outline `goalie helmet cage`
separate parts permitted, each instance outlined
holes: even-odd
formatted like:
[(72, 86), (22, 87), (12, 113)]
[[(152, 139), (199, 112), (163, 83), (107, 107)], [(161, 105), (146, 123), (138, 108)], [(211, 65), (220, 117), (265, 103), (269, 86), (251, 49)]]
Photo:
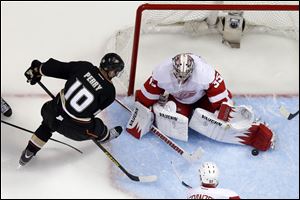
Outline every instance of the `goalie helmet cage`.
[(133, 95), (135, 81), (140, 38), (141, 34), (160, 33), (194, 35), (199, 36), (212, 33), (216, 34), (220, 33), (217, 26), (218, 18), (223, 17), (231, 11), (238, 11), (242, 12), (245, 23), (243, 34), (248, 32), (255, 33), (264, 33), (283, 36), (299, 40), (299, 2), (297, 1), (216, 1), (192, 1), (181, 2), (177, 1), (169, 2), (160, 2), (154, 1), (154, 2), (143, 4), (139, 6), (136, 12), (136, 17), (135, 26), (122, 29), (118, 31), (109, 41), (106, 50), (108, 52), (116, 52), (122, 57), (125, 63), (125, 67), (124, 72), (117, 81), (127, 90), (127, 96)]

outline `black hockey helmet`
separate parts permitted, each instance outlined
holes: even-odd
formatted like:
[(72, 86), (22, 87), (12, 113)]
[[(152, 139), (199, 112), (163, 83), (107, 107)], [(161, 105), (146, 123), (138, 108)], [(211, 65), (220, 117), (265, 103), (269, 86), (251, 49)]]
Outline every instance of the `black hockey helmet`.
[(124, 63), (122, 59), (118, 54), (114, 53), (107, 53), (101, 60), (100, 64), (100, 68), (107, 72), (111, 71), (115, 71), (120, 72), (124, 69)]

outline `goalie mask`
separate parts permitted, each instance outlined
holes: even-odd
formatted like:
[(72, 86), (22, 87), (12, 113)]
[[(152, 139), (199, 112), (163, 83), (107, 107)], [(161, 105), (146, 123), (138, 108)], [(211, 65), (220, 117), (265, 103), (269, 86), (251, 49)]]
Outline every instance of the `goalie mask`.
[(186, 53), (182, 54), (179, 54), (175, 56), (172, 60), (173, 64), (173, 68), (172, 72), (178, 81), (179, 85), (182, 85), (191, 75), (193, 71), (194, 65), (194, 61), (192, 57), (188, 54), (184, 54)]
[(112, 53), (107, 53), (102, 59), (100, 63), (100, 68), (102, 69), (108, 74), (109, 78), (114, 78), (112, 77), (118, 76), (119, 77), (124, 68), (124, 63), (122, 59), (118, 54)]
[(218, 180), (219, 172), (218, 168), (215, 163), (209, 162), (205, 162), (200, 166), (199, 170), (201, 183), (202, 182), (204, 184), (214, 185), (216, 187), (218, 184)]

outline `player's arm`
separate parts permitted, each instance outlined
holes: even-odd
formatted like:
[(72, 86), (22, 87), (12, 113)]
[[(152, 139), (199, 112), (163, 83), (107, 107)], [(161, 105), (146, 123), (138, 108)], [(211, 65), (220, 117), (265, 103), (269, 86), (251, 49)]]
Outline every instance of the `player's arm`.
[(228, 196), (230, 197), (227, 199), (242, 199), (240, 197), (236, 192), (229, 190), (230, 191)]
[(31, 66), (25, 71), (25, 75), (30, 83), (30, 84), (34, 85), (35, 84), (41, 80), (42, 75), (57, 78), (63, 79), (67, 80), (68, 78), (80, 70), (80, 68), (84, 65), (89, 65), (88, 62), (81, 62), (83, 61), (77, 62), (71, 62), (67, 63), (61, 62), (52, 58), (50, 58), (47, 62), (43, 63), (38, 60), (36, 60), (32, 61)]
[(210, 83), (208, 88), (206, 91), (208, 98), (211, 103), (214, 110), (219, 110), (221, 105), (223, 102), (227, 102), (232, 103), (232, 97), (231, 93), (227, 89), (225, 85), (224, 79), (222, 77), (216, 70), (215, 73), (214, 80)]
[(49, 60), (42, 64), (40, 69), (40, 73), (45, 76), (49, 76), (51, 77), (63, 79), (67, 80), (68, 79), (73, 75), (77, 73), (83, 68), (86, 67), (91, 66), (91, 64), (87, 62), (82, 61), (72, 62), (67, 62), (69, 63), (59, 61), (52, 58), (49, 59)]
[(143, 85), (140, 90), (137, 90), (136, 93), (136, 101), (140, 102), (140, 103), (149, 108), (151, 106), (158, 102), (160, 95), (164, 93), (164, 89), (160, 88), (157, 81), (153, 79), (152, 75)]

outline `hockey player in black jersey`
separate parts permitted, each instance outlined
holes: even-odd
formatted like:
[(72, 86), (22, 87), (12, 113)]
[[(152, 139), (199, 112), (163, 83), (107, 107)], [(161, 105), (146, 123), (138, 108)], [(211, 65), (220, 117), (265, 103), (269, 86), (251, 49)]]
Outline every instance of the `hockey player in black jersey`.
[(83, 61), (64, 63), (51, 58), (47, 62), (43, 63), (37, 60), (32, 61), (30, 68), (25, 73), (28, 82), (33, 85), (40, 81), (42, 76), (47, 76), (66, 80), (65, 86), (57, 95), (53, 100), (47, 102), (42, 106), (41, 113), (43, 120), (41, 124), (29, 141), (27, 146), (22, 153), (19, 163), (22, 166), (29, 162), (50, 138), (55, 131), (67, 137), (77, 141), (81, 141), (90, 139), (94, 139), (99, 142), (104, 143), (109, 141), (119, 136), (122, 131), (122, 127), (118, 126), (109, 130), (102, 120), (96, 117), (97, 114), (113, 103), (116, 93), (115, 88), (111, 80), (121, 72), (124, 68), (124, 63), (120, 56), (114, 53), (108, 53), (102, 59), (99, 68), (88, 62)]

